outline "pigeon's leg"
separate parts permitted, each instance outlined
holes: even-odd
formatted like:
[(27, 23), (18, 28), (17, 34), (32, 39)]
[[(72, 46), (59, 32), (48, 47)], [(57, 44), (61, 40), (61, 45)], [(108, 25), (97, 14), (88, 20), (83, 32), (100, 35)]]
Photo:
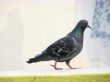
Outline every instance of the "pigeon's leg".
[(61, 70), (63, 68), (58, 68), (56, 67), (57, 63), (57, 61), (55, 61), (55, 65), (51, 65), (49, 66), (53, 66), (55, 70)]
[(71, 69), (81, 69), (79, 68), (74, 68), (69, 64), (70, 60), (67, 60), (65, 61), (67, 66)]
[(71, 67), (69, 63), (70, 61), (71, 60), (67, 60), (65, 61), (67, 66), (71, 69), (73, 69), (73, 68), (72, 65)]

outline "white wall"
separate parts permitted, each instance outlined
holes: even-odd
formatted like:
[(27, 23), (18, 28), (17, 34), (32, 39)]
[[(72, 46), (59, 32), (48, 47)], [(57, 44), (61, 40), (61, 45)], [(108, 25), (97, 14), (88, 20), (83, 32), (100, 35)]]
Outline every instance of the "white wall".
[(24, 28), (23, 30), (22, 20), (20, 15), (19, 10), (16, 6), (15, 4), (10, 2), (10, 4), (7, 0), (6, 2), (4, 1), (0, 1), (0, 70), (19, 70), (17, 69), (21, 70), (24, 69), (23, 61), (22, 54), (23, 56), (22, 52), (23, 36)]

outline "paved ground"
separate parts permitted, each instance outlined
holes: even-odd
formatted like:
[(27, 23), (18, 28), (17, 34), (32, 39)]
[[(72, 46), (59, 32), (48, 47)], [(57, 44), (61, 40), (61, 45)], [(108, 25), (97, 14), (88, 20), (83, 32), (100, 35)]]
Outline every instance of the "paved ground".
[(0, 76), (24, 76), (37, 75), (68, 75), (81, 74), (110, 74), (110, 68), (102, 69), (97, 69), (99, 68), (95, 69), (74, 69), (60, 70), (51, 70), (37, 71), (2, 71), (0, 72)]

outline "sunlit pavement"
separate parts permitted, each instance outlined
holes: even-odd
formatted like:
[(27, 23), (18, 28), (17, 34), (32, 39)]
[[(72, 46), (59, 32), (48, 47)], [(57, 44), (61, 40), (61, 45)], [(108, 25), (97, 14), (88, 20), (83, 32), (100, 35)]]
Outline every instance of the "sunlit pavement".
[(0, 71), (0, 76), (24, 76), (37, 75), (68, 75), (81, 74), (110, 74), (110, 68), (103, 69), (101, 68), (102, 69), (96, 68), (92, 69), (94, 68), (90, 69), (73, 69), (59, 70), (44, 70), (40, 71), (42, 70), (37, 71), (39, 70), (35, 71)]

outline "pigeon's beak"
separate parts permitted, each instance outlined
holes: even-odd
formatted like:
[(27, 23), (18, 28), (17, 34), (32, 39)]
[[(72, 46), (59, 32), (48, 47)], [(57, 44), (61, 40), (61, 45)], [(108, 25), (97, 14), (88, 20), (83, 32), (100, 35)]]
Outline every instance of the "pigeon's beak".
[(88, 25), (87, 27), (91, 29), (92, 28)]

